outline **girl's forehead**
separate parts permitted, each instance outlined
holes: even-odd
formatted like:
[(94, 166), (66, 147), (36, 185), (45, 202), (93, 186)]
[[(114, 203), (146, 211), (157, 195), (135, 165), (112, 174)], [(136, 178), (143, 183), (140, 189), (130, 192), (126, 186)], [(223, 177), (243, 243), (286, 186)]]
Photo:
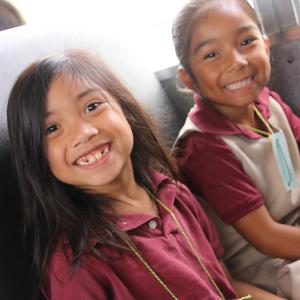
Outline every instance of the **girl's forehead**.
[(228, 13), (238, 11), (248, 15), (248, 17), (252, 19), (251, 15), (254, 13), (251, 11), (251, 7), (246, 4), (245, 1), (241, 0), (211, 0), (204, 3), (202, 7), (198, 11), (194, 19), (196, 22), (200, 19), (206, 19), (212, 16), (214, 12), (218, 11), (221, 12)]
[(77, 77), (70, 75), (59, 75), (54, 77), (49, 86), (46, 101), (46, 109), (48, 110), (55, 106), (59, 106), (59, 104), (67, 99), (77, 102), (82, 99), (91, 98), (96, 98), (99, 100), (114, 101), (112, 95), (102, 86), (96, 82), (84, 77)]
[(50, 90), (55, 84), (60, 82), (61, 83), (67, 87), (73, 86), (82, 87), (93, 88), (101, 90), (105, 90), (104, 89), (99, 83), (97, 84), (95, 80), (92, 80), (89, 76), (70, 74), (58, 74), (53, 78), (49, 87)]
[(53, 78), (49, 86), (48, 91), (48, 97), (52, 94), (67, 93), (71, 94), (75, 94), (81, 91), (90, 90), (94, 91), (94, 92), (103, 96), (108, 97), (110, 93), (108, 91), (104, 84), (99, 80), (98, 82), (87, 76), (68, 74), (59, 74)]
[[(205, 35), (213, 34), (217, 28), (222, 29), (225, 33), (229, 28), (229, 23), (233, 27), (238, 28), (246, 24), (250, 26), (250, 24), (255, 28), (259, 29), (255, 21), (247, 11), (239, 4), (235, 1), (227, 1), (223, 4), (222, 1), (214, 1), (210, 4), (208, 4), (206, 9), (199, 14), (195, 20), (194, 25), (192, 31), (192, 36), (196, 33), (202, 32), (204, 36)], [(228, 26), (225, 25), (228, 24)]]

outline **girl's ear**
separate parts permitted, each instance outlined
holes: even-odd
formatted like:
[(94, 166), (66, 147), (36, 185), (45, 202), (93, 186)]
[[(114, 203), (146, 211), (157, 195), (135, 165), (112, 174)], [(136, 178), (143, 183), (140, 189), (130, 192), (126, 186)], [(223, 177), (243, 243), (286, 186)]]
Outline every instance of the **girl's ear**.
[(263, 36), (263, 37), (266, 51), (269, 56), (270, 54), (270, 40), (268, 36), (266, 35)]
[(197, 90), (196, 85), (190, 75), (186, 73), (185, 69), (181, 66), (179, 66), (177, 70), (178, 75), (179, 77), (185, 85), (188, 88), (193, 91), (197, 92), (198, 88)]

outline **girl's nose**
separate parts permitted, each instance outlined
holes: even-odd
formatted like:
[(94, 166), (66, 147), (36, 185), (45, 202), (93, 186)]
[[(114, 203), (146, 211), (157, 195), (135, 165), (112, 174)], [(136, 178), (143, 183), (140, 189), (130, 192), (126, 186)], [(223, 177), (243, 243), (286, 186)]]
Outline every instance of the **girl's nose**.
[(89, 142), (92, 137), (99, 134), (99, 130), (93, 125), (89, 123), (85, 122), (81, 122), (78, 124), (74, 124), (74, 126), (73, 130), (74, 134), (72, 142), (72, 147), (75, 147), (81, 144), (83, 144)]
[(231, 72), (234, 71), (239, 70), (248, 65), (248, 62), (244, 54), (240, 53), (240, 52), (235, 50), (231, 53), (227, 55), (227, 72)]

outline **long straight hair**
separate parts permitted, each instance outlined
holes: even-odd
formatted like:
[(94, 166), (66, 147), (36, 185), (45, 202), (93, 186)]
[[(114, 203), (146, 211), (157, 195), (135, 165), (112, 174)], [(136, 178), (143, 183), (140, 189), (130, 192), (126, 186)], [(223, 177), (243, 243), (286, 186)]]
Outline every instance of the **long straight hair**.
[[(13, 87), (9, 97), (7, 114), (9, 135), (12, 148), (12, 154), (22, 197), (26, 229), (31, 235), (33, 247), (33, 259), (37, 278), (43, 278), (54, 251), (62, 237), (72, 252), (72, 258), (70, 263), (74, 270), (79, 263), (81, 255), (90, 246), (89, 242), (91, 238), (96, 238), (101, 245), (111, 246), (121, 250), (125, 248), (123, 241), (129, 237), (122, 232), (109, 220), (105, 216), (102, 210), (105, 206), (109, 207), (112, 200), (100, 195), (92, 195), (74, 186), (67, 185), (54, 177), (50, 170), (45, 151), (44, 119), (48, 91), (53, 80), (59, 76), (70, 76), (76, 80), (84, 80), (94, 84), (108, 93), (118, 102), (133, 132), (134, 142), (131, 158), (136, 182), (141, 186), (153, 192), (148, 174), (150, 169), (154, 169), (164, 173), (172, 178), (177, 178), (176, 169), (159, 139), (150, 119), (127, 88), (99, 58), (83, 50), (70, 50), (63, 53), (46, 58), (32, 64), (21, 73)], [(103, 257), (100, 252), (94, 249), (97, 256)], [(40, 287), (42, 281), (38, 281), (36, 286)]]

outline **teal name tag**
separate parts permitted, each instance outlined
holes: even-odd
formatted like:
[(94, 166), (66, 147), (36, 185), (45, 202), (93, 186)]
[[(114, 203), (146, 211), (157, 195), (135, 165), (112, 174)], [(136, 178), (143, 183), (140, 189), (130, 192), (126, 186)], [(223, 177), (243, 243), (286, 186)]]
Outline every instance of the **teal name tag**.
[(276, 160), (278, 168), (279, 168), (280, 174), (287, 191), (290, 191), (294, 189), (298, 184), (293, 166), (291, 160), (288, 148), (285, 137), (282, 131), (279, 131), (274, 133), (270, 136), (271, 138), (272, 145)]

